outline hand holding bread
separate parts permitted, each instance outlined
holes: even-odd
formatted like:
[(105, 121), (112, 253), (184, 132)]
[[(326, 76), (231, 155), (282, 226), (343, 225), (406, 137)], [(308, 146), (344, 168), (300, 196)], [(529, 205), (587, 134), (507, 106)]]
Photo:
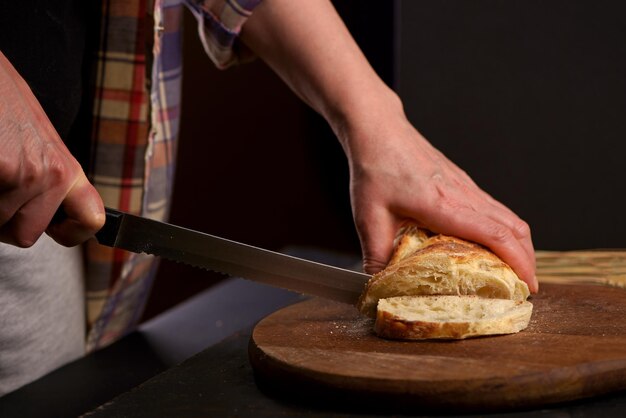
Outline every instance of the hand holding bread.
[(348, 157), (351, 177), (350, 190), (355, 223), (361, 243), (364, 271), (373, 274), (383, 269), (393, 251), (392, 242), (395, 233), (406, 219), (414, 220), (419, 227), (481, 244), (488, 248), (508, 264), (534, 293), (538, 290), (535, 269), (534, 250), (529, 226), (512, 211), (480, 188), (465, 172), (434, 147), (407, 120), (400, 105), (391, 104), (375, 106), (365, 119), (336, 128)]
[(394, 244), (394, 252), (387, 267), (372, 277), (358, 303), (359, 310), (365, 315), (376, 318), (375, 330), (378, 335), (389, 338), (408, 339), (439, 338), (464, 338), (473, 336), (512, 333), (519, 331), (527, 326), (532, 312), (532, 304), (526, 301), (529, 291), (527, 284), (519, 279), (510, 267), (489, 250), (477, 244), (449, 236), (432, 234), (413, 225), (409, 225), (401, 230)]

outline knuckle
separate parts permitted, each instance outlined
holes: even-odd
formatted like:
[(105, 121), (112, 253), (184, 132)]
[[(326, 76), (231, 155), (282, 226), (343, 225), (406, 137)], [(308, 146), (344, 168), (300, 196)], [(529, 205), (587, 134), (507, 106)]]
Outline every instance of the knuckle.
[(437, 214), (447, 217), (454, 218), (458, 216), (459, 212), (467, 208), (466, 204), (463, 203), (454, 198), (442, 193), (439, 193), (434, 202), (433, 208)]
[(450, 200), (443, 190), (437, 188), (436, 193), (432, 197), (430, 206), (437, 212), (442, 213), (447, 213), (452, 205)]
[(512, 234), (509, 228), (508, 228), (503, 225), (499, 224), (493, 224), (490, 229), (489, 235), (494, 243), (501, 244), (508, 242), (512, 238)]
[(529, 225), (524, 221), (520, 219), (514, 224), (514, 233), (516, 237), (521, 238), (525, 238), (530, 237), (531, 233), (531, 230)]
[(363, 271), (369, 274), (374, 274), (382, 270), (386, 267), (387, 263), (386, 261), (381, 261), (377, 259), (369, 257), (364, 257), (363, 262)]
[(40, 182), (44, 177), (43, 170), (40, 163), (31, 159), (24, 159), (21, 169), (21, 173), (19, 185), (21, 187), (28, 188), (32, 187)]
[(70, 171), (65, 164), (63, 164), (59, 159), (55, 159), (50, 162), (48, 166), (47, 173), (51, 182), (55, 185), (64, 184), (70, 179), (71, 175)]

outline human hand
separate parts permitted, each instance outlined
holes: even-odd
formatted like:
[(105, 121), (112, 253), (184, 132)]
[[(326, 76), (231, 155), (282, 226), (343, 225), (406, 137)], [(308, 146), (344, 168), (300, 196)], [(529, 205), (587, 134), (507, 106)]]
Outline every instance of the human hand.
[(468, 175), (432, 146), (407, 120), (396, 97), (395, 105), (378, 107), (370, 112), (357, 111), (350, 121), (337, 131), (349, 159), (351, 178), (350, 190), (355, 223), (362, 244), (365, 272), (374, 273), (385, 267), (391, 254), (393, 240), (398, 229), (405, 220), (411, 219), (420, 226), (435, 232), (456, 236), (485, 245), (509, 264), (522, 280), (526, 282), (533, 293), (539, 290), (535, 274), (534, 251), (529, 226), (510, 210), (478, 187)]
[(363, 55), (329, 1), (294, 2), (287, 0), (275, 0), (261, 3), (242, 31), (242, 40), (273, 68), (301, 98), (326, 118), (340, 141), (349, 160), (351, 176), (351, 197), (354, 216), (364, 255), (364, 268), (369, 274), (383, 269), (391, 255), (395, 234), (402, 222), (410, 218), (423, 227), (436, 232), (458, 236), (487, 246), (509, 264), (532, 291), (537, 291), (534, 252), (528, 225), (507, 208), (482, 191), (468, 176), (426, 141), (407, 121), (398, 97), (382, 82)]
[[(26, 83), (0, 51), (0, 151), (0, 237), (0, 241), (23, 247), (32, 246), (44, 231), (61, 244), (68, 246), (76, 245), (88, 239), (101, 228), (104, 222), (104, 210), (101, 198), (86, 177), (80, 165), (69, 152)], [(49, 225), (55, 213), (61, 205), (66, 216), (62, 222)]]

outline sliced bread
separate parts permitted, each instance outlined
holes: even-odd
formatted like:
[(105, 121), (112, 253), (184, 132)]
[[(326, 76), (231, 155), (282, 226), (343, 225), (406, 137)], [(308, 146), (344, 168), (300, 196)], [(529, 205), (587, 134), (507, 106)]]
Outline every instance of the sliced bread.
[(376, 316), (376, 310), (379, 299), (400, 296), (451, 295), (477, 295), (485, 298), (506, 299), (525, 301), (529, 295), (528, 285), (520, 280), (510, 267), (485, 247), (452, 236), (436, 235), (412, 225), (408, 225), (400, 231), (389, 265), (371, 278), (359, 300), (357, 306), (362, 313), (373, 318)]
[(500, 299), (489, 299), (476, 296), (401, 296), (382, 299), (378, 302), (377, 314), (374, 330), (380, 337), (392, 339), (410, 340), (433, 339), (461, 339), (478, 336), (516, 333), (526, 328), (530, 320), (533, 306), (530, 302), (518, 300)]

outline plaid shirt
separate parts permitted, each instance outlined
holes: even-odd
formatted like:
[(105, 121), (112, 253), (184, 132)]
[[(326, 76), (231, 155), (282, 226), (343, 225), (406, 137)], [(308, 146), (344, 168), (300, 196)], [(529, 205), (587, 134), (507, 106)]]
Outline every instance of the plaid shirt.
[[(199, 23), (199, 34), (206, 52), (219, 68), (224, 68), (250, 58), (251, 54), (236, 40), (241, 27), (260, 0), (104, 0), (99, 51), (96, 56), (97, 66), (93, 112), (92, 140), (94, 144), (89, 175), (107, 206), (154, 219), (165, 220), (168, 214), (176, 156), (180, 106), (180, 85), (182, 72), (181, 41), (181, 21), (184, 4), (192, 11)], [(88, 320), (87, 351), (106, 346), (133, 329), (139, 320), (150, 291), (157, 265), (153, 257), (143, 254), (134, 254), (98, 245), (94, 240), (86, 244), (87, 283), (86, 288)]]

